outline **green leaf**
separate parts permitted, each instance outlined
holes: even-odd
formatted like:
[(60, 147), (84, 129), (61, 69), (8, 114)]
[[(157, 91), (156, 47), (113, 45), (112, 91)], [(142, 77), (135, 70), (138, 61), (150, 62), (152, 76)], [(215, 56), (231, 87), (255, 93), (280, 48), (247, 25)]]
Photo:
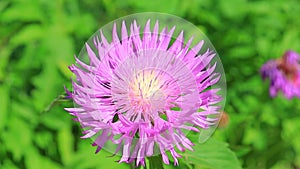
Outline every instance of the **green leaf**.
[(69, 126), (72, 121), (71, 118), (73, 117), (71, 116), (65, 111), (64, 111), (62, 106), (55, 106), (51, 108), (51, 111), (45, 112), (42, 114), (40, 119), (41, 123), (42, 123), (49, 128), (55, 130), (59, 130), (62, 128)]
[(300, 118), (298, 117), (294, 117), (296, 118), (288, 119), (284, 120), (283, 125), (283, 137), (286, 141), (292, 145), (294, 150), (298, 153), (300, 153), (300, 141), (299, 143), (300, 137), (299, 133), (300, 127)]
[(0, 12), (1, 14), (8, 5), (9, 5), (9, 1), (4, 1), (4, 0), (0, 2)]
[(74, 142), (72, 133), (71, 128), (70, 126), (68, 126), (61, 128), (58, 132), (58, 148), (61, 155), (62, 160), (65, 165), (67, 165), (71, 162), (72, 158), (73, 150), (74, 145), (73, 144)]
[(9, 93), (8, 88), (6, 85), (0, 85), (0, 97), (1, 95), (0, 100), (1, 105), (0, 108), (0, 133), (5, 125), (6, 125), (7, 121), (8, 106), (10, 101), (9, 97)]
[(46, 131), (45, 130), (41, 132), (35, 132), (35, 136), (34, 141), (36, 145), (40, 148), (45, 149), (49, 148), (50, 145), (53, 144), (53, 140), (55, 140), (52, 138), (57, 136), (51, 133), (52, 132)]
[(32, 141), (32, 131), (29, 125), (21, 119), (15, 116), (13, 116), (13, 117), (9, 119), (8, 125), (8, 129), (3, 132), (2, 134), (2, 138), (4, 142), (4, 147), (5, 145), (8, 150), (8, 151), (12, 152), (14, 160), (20, 160), (22, 156), (26, 153), (27, 149), (25, 148), (33, 146), (32, 145), (31, 139)]
[(19, 167), (15, 165), (12, 161), (8, 160), (4, 160), (4, 161), (0, 166), (1, 168), (10, 169), (19, 169)]
[(17, 46), (17, 45), (29, 43), (36, 40), (40, 39), (43, 35), (45, 33), (43, 28), (39, 25), (37, 24), (33, 24), (25, 27), (17, 33), (15, 34), (11, 40), (11, 43)]
[[(9, 58), (9, 56), (11, 52), (10, 48), (9, 47), (3, 48), (0, 47), (1, 51), (0, 49), (0, 84), (2, 80), (3, 81), (4, 81), (7, 73), (6, 70)], [(1, 40), (0, 42), (1, 44)]]
[(194, 151), (188, 151), (183, 154), (183, 158), (185, 159), (186, 163), (188, 163), (196, 165), (200, 168), (211, 169), (240, 169), (241, 167), (239, 162), (234, 152), (229, 149), (227, 143), (218, 141), (211, 138), (208, 141), (203, 144), (199, 144), (199, 143), (194, 146)]
[[(132, 1), (134, 2), (133, 5), (140, 9), (148, 11), (153, 11), (153, 9), (157, 9), (155, 10), (159, 12), (164, 12), (176, 14), (180, 16), (181, 15), (185, 12), (184, 3), (180, 3), (181, 1), (176, 0), (171, 3), (167, 1), (164, 1), (154, 0), (152, 1)], [(168, 8), (165, 7), (168, 6)]]
[[(22, 103), (16, 101), (16, 102), (11, 103), (12, 107), (12, 111), (13, 111), (15, 115), (23, 119), (27, 122), (29, 122), (32, 126), (32, 124), (36, 125), (38, 121), (37, 116), (38, 115), (37, 112), (35, 112), (31, 105), (26, 104)], [(24, 97), (23, 97), (25, 99), (29, 99)]]
[[(248, 11), (247, 4), (245, 0), (230, 0), (226, 1), (220, 1), (219, 5), (220, 7), (220, 9), (223, 15), (229, 18), (234, 19), (242, 19), (243, 17), (247, 12)], [(235, 10), (232, 10), (232, 7), (235, 6)]]
[(161, 155), (157, 155), (157, 156), (148, 157), (149, 163), (149, 169), (163, 169), (163, 164), (162, 157)]
[(274, 116), (275, 111), (273, 109), (270, 104), (266, 104), (260, 109), (262, 109), (261, 118), (262, 121), (270, 125), (271, 126), (275, 126), (277, 125), (279, 121), (278, 117)]
[(21, 2), (15, 3), (6, 10), (3, 12), (1, 20), (8, 22), (19, 21), (42, 21), (43, 19), (43, 13), (41, 9), (38, 5), (37, 1), (25, 1)]
[(72, 162), (68, 167), (73, 169), (94, 168), (98, 168), (113, 169), (120, 168), (125, 169), (129, 168), (129, 165), (125, 163), (119, 163), (117, 162), (121, 157), (117, 155), (111, 158), (112, 154), (113, 153), (105, 151), (105, 149), (101, 150), (99, 153), (95, 154), (96, 147), (91, 146), (91, 140), (87, 139), (88, 140), (80, 140), (79, 145), (79, 149), (73, 157)]
[(60, 77), (57, 69), (55, 69), (54, 65), (49, 63), (50, 64), (45, 65), (45, 66), (43, 70), (39, 75), (34, 77), (33, 80), (33, 84), (34, 84), (36, 88), (33, 92), (33, 98), (34, 98), (33, 102), (35, 106), (38, 111), (43, 111), (51, 102), (54, 99), (60, 94), (63, 92), (63, 85), (62, 81), (59, 77)]
[(45, 157), (39, 154), (37, 150), (34, 148), (32, 147), (27, 150), (27, 151), (25, 159), (26, 168), (31, 169), (42, 169), (40, 168), (47, 169), (61, 169), (62, 167), (57, 163), (48, 158)]
[(246, 131), (243, 142), (245, 144), (253, 144), (254, 148), (256, 148), (258, 150), (263, 150), (266, 146), (266, 135), (261, 131), (254, 128), (250, 128), (247, 130)]

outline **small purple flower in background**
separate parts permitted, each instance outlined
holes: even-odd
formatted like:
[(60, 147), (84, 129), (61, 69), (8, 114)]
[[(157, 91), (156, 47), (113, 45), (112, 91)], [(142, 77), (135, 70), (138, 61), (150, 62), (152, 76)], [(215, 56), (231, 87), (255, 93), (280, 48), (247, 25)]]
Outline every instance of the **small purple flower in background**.
[(293, 97), (297, 97), (300, 98), (300, 55), (293, 51), (289, 50), (280, 58), (276, 60), (271, 60), (262, 66), (261, 71), (262, 77), (263, 79), (268, 78), (270, 79), (270, 96), (275, 97), (280, 90), (281, 90), (285, 97), (289, 99)]
[[(187, 149), (192, 150), (193, 143), (186, 136), (186, 131), (192, 131), (199, 132), (217, 124), (221, 110), (217, 104), (223, 99), (218, 93), (221, 88), (210, 88), (220, 80), (221, 72), (215, 72), (217, 62), (210, 63), (217, 53), (209, 49), (201, 54), (199, 52), (204, 44), (203, 40), (192, 46), (193, 38), (188, 39), (185, 44), (184, 31), (173, 37), (175, 26), (170, 29), (166, 27), (161, 28), (158, 20), (151, 29), (151, 23), (149, 19), (146, 25), (141, 26), (135, 21), (126, 26), (127, 22), (123, 21), (121, 27), (115, 23), (112, 28), (111, 43), (101, 29), (99, 35), (93, 38), (93, 44), (86, 43), (85, 49), (89, 59), (89, 64), (75, 57), (77, 65), (70, 66), (70, 70), (77, 76), (73, 83), (73, 92), (69, 94), (76, 105), (74, 108), (66, 108), (82, 126), (85, 135), (81, 138), (94, 138), (93, 146), (97, 146), (97, 152), (104, 148), (110, 149), (105, 144), (115, 144), (114, 154), (121, 153), (120, 162), (130, 163), (135, 161), (137, 165), (144, 165), (146, 157), (161, 154), (164, 162), (169, 165), (169, 160), (166, 154), (168, 150), (174, 160), (174, 164), (178, 166), (178, 159), (179, 155), (176, 150), (183, 151)], [(139, 29), (143, 27), (143, 32)]]

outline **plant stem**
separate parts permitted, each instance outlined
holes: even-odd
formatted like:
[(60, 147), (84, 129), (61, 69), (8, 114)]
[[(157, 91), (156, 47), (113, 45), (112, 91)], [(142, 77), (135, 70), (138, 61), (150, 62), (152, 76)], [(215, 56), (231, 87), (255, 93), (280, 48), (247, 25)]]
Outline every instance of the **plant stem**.
[(161, 155), (157, 155), (157, 156), (148, 157), (149, 163), (149, 169), (163, 169), (163, 164), (162, 157)]
[(61, 102), (70, 101), (70, 99), (66, 99), (66, 95), (60, 94), (62, 95), (59, 95), (53, 100), (52, 101), (41, 113), (47, 112), (51, 110), (55, 105)]

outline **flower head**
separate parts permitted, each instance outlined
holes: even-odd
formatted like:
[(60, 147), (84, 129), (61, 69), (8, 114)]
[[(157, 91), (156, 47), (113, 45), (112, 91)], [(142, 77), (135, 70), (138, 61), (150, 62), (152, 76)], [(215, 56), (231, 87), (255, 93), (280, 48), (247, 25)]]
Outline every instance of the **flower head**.
[(289, 50), (280, 58), (276, 60), (271, 60), (262, 66), (261, 71), (262, 77), (263, 79), (268, 78), (269, 78), (271, 83), (270, 86), (270, 96), (275, 97), (280, 90), (281, 90), (286, 98), (299, 97), (300, 97), (300, 62), (299, 64), (300, 59), (300, 55), (293, 51)]
[[(152, 29), (150, 19), (146, 24), (141, 26), (135, 20), (127, 26), (124, 20), (118, 30), (118, 24), (113, 25), (111, 43), (105, 36), (102, 30), (93, 39), (93, 44), (85, 44), (85, 50), (89, 60), (87, 63), (75, 57), (77, 64), (70, 66), (70, 70), (77, 76), (73, 83), (73, 91), (71, 96), (77, 106), (67, 109), (83, 127), (85, 135), (81, 138), (95, 138), (93, 145), (97, 147), (96, 153), (109, 144), (116, 145), (115, 154), (120, 153), (122, 156), (120, 162), (131, 162), (135, 160), (137, 165), (144, 164), (145, 157), (161, 153), (164, 163), (170, 163), (165, 151), (169, 151), (174, 159), (174, 163), (178, 164), (177, 158), (181, 156), (175, 150), (183, 151), (187, 149), (192, 150), (193, 143), (186, 136), (186, 131), (200, 132), (201, 129), (206, 129), (217, 123), (220, 107), (216, 105), (223, 99), (217, 92), (221, 89), (210, 87), (219, 81), (221, 74), (215, 71), (217, 63), (210, 64), (217, 53), (209, 49), (201, 54), (199, 52), (204, 44), (203, 40), (192, 46), (193, 38), (186, 40), (184, 32), (178, 33), (177, 38), (173, 36), (175, 26), (169, 30), (166, 26), (160, 30), (160, 25), (157, 20)], [(139, 29), (144, 26), (143, 32)], [(214, 118), (209, 117), (215, 114)]]

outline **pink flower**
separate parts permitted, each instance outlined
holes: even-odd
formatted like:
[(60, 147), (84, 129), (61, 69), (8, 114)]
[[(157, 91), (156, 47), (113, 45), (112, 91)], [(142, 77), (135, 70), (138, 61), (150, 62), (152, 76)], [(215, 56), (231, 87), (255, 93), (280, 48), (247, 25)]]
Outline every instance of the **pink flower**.
[(280, 58), (276, 60), (271, 60), (262, 66), (261, 71), (261, 72), (263, 79), (268, 78), (269, 78), (271, 83), (269, 88), (271, 97), (275, 97), (279, 91), (282, 91), (285, 97), (288, 98), (296, 97), (300, 98), (300, 65), (299, 63), (300, 59), (300, 55), (293, 51), (289, 50)]
[(217, 104), (223, 99), (217, 92), (221, 89), (210, 87), (219, 81), (221, 74), (215, 71), (217, 63), (210, 64), (216, 53), (210, 50), (199, 54), (204, 42), (203, 40), (192, 46), (193, 37), (184, 44), (184, 31), (180, 33), (177, 38), (173, 37), (175, 26), (169, 30), (165, 26), (160, 32), (158, 20), (151, 31), (149, 19), (141, 32), (141, 26), (135, 21), (130, 24), (129, 30), (123, 20), (120, 31), (115, 23), (112, 30), (112, 39), (110, 43), (100, 29), (100, 35), (95, 37), (93, 43), (84, 45), (90, 62), (86, 63), (75, 57), (77, 65), (70, 66), (70, 70), (76, 75), (76, 80), (72, 82), (74, 91), (70, 95), (76, 104), (75, 108), (66, 108), (82, 126), (85, 135), (81, 138), (95, 138), (93, 145), (97, 147), (96, 153), (108, 144), (116, 144), (115, 154), (119, 153), (123, 154), (119, 162), (131, 162), (136, 161), (136, 165), (144, 165), (145, 157), (157, 154), (162, 154), (164, 163), (169, 164), (169, 160), (165, 151), (170, 151), (176, 166), (178, 163), (177, 158), (181, 156), (175, 150), (183, 151), (187, 149), (192, 150), (193, 143), (186, 136), (186, 132), (191, 130), (197, 132), (216, 124), (218, 118), (210, 118), (211, 115), (219, 116), (220, 108)]

